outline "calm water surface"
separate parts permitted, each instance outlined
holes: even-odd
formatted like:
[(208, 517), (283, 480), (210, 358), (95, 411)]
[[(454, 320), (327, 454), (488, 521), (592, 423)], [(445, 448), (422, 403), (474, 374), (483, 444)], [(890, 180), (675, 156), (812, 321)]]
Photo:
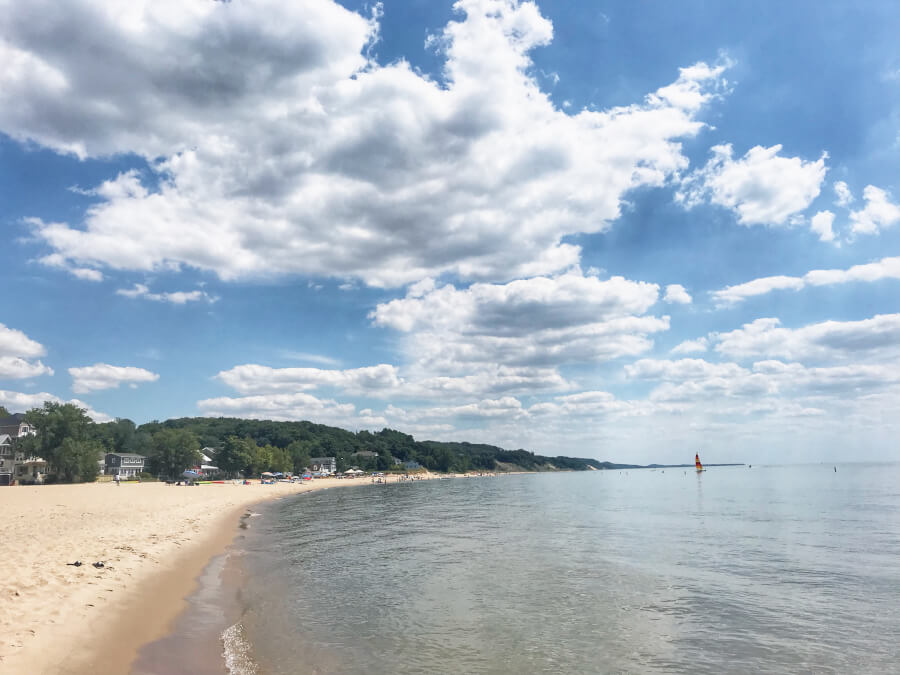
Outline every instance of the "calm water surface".
[(240, 546), (247, 576), (241, 627), (260, 673), (407, 673), (800, 672), (833, 673), (897, 672), (900, 661), (900, 464), (822, 466), (713, 468), (701, 475), (679, 469), (550, 474), (447, 480), (323, 491), (280, 501), (255, 518)]

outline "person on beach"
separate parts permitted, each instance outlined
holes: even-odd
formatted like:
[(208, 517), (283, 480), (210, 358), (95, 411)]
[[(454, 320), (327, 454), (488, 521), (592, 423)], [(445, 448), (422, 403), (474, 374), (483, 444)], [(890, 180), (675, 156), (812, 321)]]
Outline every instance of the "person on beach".
[(120, 484), (120, 477), (118, 473), (116, 475), (115, 473), (114, 479), (116, 486), (119, 486)]

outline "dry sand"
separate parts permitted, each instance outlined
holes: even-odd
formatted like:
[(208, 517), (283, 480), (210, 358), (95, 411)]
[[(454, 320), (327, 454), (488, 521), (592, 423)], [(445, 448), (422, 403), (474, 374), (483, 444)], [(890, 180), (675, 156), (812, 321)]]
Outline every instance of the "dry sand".
[[(213, 555), (222, 552), (236, 534), (240, 516), (255, 502), (322, 488), (370, 484), (369, 480), (322, 479), (302, 484), (169, 486), (159, 483), (108, 483), (0, 488), (0, 572), (4, 576), (0, 600), (0, 673), (125, 673), (141, 645), (165, 635), (182, 611), (201, 571)], [(91, 565), (100, 560), (106, 565), (100, 570)], [(76, 561), (84, 563), (79, 567), (66, 565)]]

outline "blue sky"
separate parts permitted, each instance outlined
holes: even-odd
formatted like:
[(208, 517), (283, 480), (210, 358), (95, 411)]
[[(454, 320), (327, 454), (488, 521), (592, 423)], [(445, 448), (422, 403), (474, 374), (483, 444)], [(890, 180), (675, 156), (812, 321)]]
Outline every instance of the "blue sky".
[(6, 284), (0, 330), (0, 404), (18, 412), (50, 399), (79, 401), (97, 419), (219, 415), (310, 420), (352, 429), (395, 427), (423, 439), (480, 441), (513, 448), (624, 461), (683, 461), (701, 447), (706, 461), (819, 461), (893, 458), (900, 408), (900, 46), (895, 38), (900, 12), (895, 3), (627, 3), (490, 0), (359, 2), (238, 0), (227, 3), (50, 1), (0, 5), (0, 216), (7, 235), (1, 254)]

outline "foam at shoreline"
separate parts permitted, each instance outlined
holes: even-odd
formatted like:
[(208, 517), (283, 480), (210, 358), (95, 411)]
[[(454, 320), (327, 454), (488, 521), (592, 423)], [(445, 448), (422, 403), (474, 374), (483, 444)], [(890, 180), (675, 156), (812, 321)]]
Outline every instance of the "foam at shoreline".
[(225, 665), (229, 675), (256, 675), (258, 669), (252, 658), (250, 645), (243, 632), (242, 624), (238, 622), (225, 630), (222, 634), (221, 638), (223, 645), (223, 656), (225, 660)]

